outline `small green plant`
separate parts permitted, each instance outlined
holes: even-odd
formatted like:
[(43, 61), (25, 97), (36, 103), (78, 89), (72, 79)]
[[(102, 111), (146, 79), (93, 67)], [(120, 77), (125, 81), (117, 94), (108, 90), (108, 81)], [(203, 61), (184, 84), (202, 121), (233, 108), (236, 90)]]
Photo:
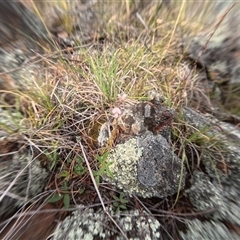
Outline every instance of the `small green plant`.
[(50, 170), (53, 170), (58, 161), (59, 156), (57, 150), (58, 143), (56, 142), (54, 143), (52, 143), (52, 148), (53, 150), (51, 152), (45, 151), (44, 152), (45, 155), (50, 162)]
[(83, 165), (84, 161), (81, 157), (78, 157), (75, 159), (75, 163), (73, 168), (73, 172), (76, 174), (81, 176), (82, 175), (86, 173), (87, 172), (87, 168)]
[(115, 208), (115, 212), (118, 213), (121, 211), (119, 210), (125, 210), (127, 209), (126, 204), (128, 203), (128, 199), (127, 201), (125, 194), (123, 192), (121, 193), (120, 193), (119, 197), (115, 196), (113, 196), (114, 200), (115, 200), (113, 204), (113, 205)]
[(54, 203), (58, 202), (62, 200), (64, 205), (64, 209), (65, 207), (66, 209), (70, 207), (70, 195), (68, 189), (67, 183), (68, 182), (64, 181), (62, 187), (60, 189), (61, 193), (54, 193), (50, 196), (47, 198), (47, 202), (50, 203)]
[(101, 156), (97, 155), (96, 158), (98, 162), (99, 166), (98, 165), (99, 169), (97, 171), (93, 171), (93, 174), (95, 178), (95, 180), (98, 186), (100, 183), (100, 179), (102, 176), (106, 176), (110, 178), (114, 178), (113, 174), (112, 173), (109, 168), (109, 167), (112, 163), (111, 162), (107, 162), (108, 152), (106, 152)]

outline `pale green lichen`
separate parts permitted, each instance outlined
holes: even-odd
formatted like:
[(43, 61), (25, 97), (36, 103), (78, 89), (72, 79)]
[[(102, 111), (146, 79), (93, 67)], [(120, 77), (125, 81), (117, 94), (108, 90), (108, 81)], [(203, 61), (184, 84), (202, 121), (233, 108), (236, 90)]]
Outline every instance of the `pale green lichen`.
[(119, 144), (109, 153), (107, 161), (111, 162), (110, 169), (115, 179), (106, 179), (130, 195), (137, 195), (145, 198), (154, 196), (159, 197), (164, 197), (176, 193), (179, 187), (181, 177), (182, 178), (181, 189), (184, 185), (186, 172), (184, 167), (182, 175), (181, 174), (181, 161), (172, 151), (169, 145), (164, 137), (160, 135), (153, 135), (151, 131), (146, 131), (143, 135), (129, 139), (125, 143)]
[[(85, 239), (90, 240), (94, 239), (105, 240), (113, 239), (120, 240), (126, 240), (122, 233), (118, 230), (116, 226), (108, 217), (102, 209), (95, 211), (91, 208), (85, 208), (83, 207), (73, 212), (72, 216), (69, 216), (62, 222), (58, 225), (52, 236), (52, 240), (67, 239), (75, 240), (81, 239)], [(117, 224), (125, 234), (129, 240), (161, 240), (160, 229), (161, 225), (156, 219), (150, 216), (145, 212), (140, 212), (137, 210), (128, 211), (124, 211), (121, 215), (114, 215), (111, 206), (109, 212)]]
[[(149, 197), (153, 196), (153, 192), (148, 190), (150, 188), (142, 186), (138, 180), (138, 175), (137, 170), (138, 162), (142, 154), (142, 148), (138, 147), (136, 138), (133, 138), (122, 144), (118, 144), (115, 149), (111, 151), (108, 157), (108, 161), (111, 162), (110, 169), (113, 174), (115, 179), (113, 183), (118, 187), (122, 189), (131, 195), (134, 194), (139, 195), (143, 197)], [(112, 182), (112, 179), (109, 180)]]
[[(141, 149), (136, 147), (137, 145), (137, 141), (134, 137), (128, 141), (122, 144), (118, 144), (116, 147), (109, 155), (108, 162), (109, 160), (112, 164), (110, 166), (110, 170), (111, 170), (118, 184), (125, 186), (126, 185), (130, 185), (137, 184), (137, 163), (142, 154), (142, 150)], [(123, 164), (122, 159), (125, 159), (125, 164)], [(129, 174), (126, 178), (126, 170)]]
[(225, 224), (219, 221), (207, 221), (203, 222), (197, 219), (195, 219), (190, 221), (186, 224), (188, 229), (186, 233), (180, 232), (181, 236), (183, 240), (228, 240), (239, 240), (239, 235), (229, 230)]

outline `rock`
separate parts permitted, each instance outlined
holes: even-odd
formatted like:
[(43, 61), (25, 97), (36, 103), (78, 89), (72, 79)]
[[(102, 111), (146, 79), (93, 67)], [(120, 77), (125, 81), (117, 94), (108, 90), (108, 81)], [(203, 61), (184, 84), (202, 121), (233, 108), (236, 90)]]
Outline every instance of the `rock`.
[(188, 230), (187, 234), (185, 234), (181, 233), (182, 239), (185, 240), (235, 240), (239, 240), (239, 235), (233, 233), (228, 229), (226, 225), (219, 221), (206, 221), (204, 222), (196, 219), (188, 222), (187, 225)]
[[(240, 19), (239, 10), (240, 4), (236, 2), (235, 6), (230, 2), (215, 2), (207, 4), (209, 7), (205, 14), (205, 18), (202, 19), (202, 22), (205, 26), (201, 32), (196, 36), (192, 40), (192, 38), (185, 39), (186, 48), (191, 58), (195, 60), (203, 66), (207, 68), (214, 81), (221, 83), (228, 81), (234, 76), (235, 67), (239, 66), (240, 60), (240, 49), (239, 40), (240, 35), (239, 29), (240, 31), (239, 23)], [(193, 6), (189, 6), (189, 10), (193, 13)], [(197, 5), (202, 3), (196, 3), (194, 11), (198, 10), (197, 9)]]
[[(189, 38), (185, 40), (186, 49), (191, 59), (206, 69), (208, 73), (208, 78), (209, 82), (214, 82), (215, 86), (213, 89), (214, 94), (216, 89), (220, 89), (221, 93), (221, 102), (218, 104), (222, 104), (227, 111), (240, 116), (240, 109), (239, 105), (240, 95), (240, 79), (239, 75), (240, 55), (240, 29), (239, 25), (240, 17), (240, 4), (238, 3), (233, 4), (229, 2), (223, 2), (219, 3), (214, 3), (210, 12), (209, 15), (217, 16), (221, 11), (222, 15), (213, 19), (212, 16), (208, 16), (207, 21), (209, 26), (204, 28), (205, 31), (194, 37), (193, 39)], [(230, 10), (226, 16), (222, 12)], [(217, 14), (212, 14), (213, 11)], [(209, 30), (210, 26), (212, 30)]]
[(36, 80), (41, 78), (44, 74), (42, 70), (44, 65), (38, 64), (30, 63), (28, 57), (29, 55), (17, 48), (10, 51), (5, 50), (0, 48), (0, 102), (4, 105), (7, 103), (11, 105), (15, 104), (16, 95), (20, 98), (23, 96), (17, 91), (23, 92), (28, 90), (33, 92), (32, 86)]
[(197, 170), (195, 170), (191, 179), (191, 186), (185, 193), (189, 198), (196, 211), (202, 212), (206, 211), (210, 211), (210, 213), (207, 213), (203, 215), (216, 219), (220, 217), (218, 215), (217, 211), (218, 212), (220, 208), (224, 207), (223, 196), (224, 198), (223, 190), (221, 186), (222, 185), (215, 185), (211, 182), (209, 177), (205, 174), (204, 173)]
[[(206, 117), (202, 114), (197, 113), (189, 109), (184, 109), (185, 120), (191, 125), (201, 130), (205, 125), (206, 134), (211, 137), (218, 140), (206, 149), (202, 151), (201, 163), (206, 171), (202, 172), (195, 170), (191, 179), (191, 187), (185, 192), (196, 211), (205, 212), (204, 216), (207, 221), (192, 220), (187, 223), (188, 230), (186, 236), (182, 233), (183, 239), (239, 239), (239, 232), (240, 221), (239, 217), (240, 207), (240, 202), (238, 201), (240, 194), (240, 182), (239, 178), (240, 172), (240, 152), (239, 148), (240, 136), (240, 131), (231, 125), (219, 121), (212, 116), (208, 115)], [(225, 226), (232, 226), (232, 231)]]
[(1, 1), (0, 4), (0, 47), (5, 47), (10, 44), (17, 43), (20, 38), (22, 43), (28, 43), (25, 45), (25, 49), (31, 48), (40, 49), (40, 46), (43, 41), (49, 41), (48, 33), (44, 25), (41, 21), (39, 17), (29, 10), (25, 5), (20, 2), (16, 2), (12, 0), (7, 1)]
[(17, 114), (13, 114), (10, 118), (9, 112), (4, 110), (0, 109), (0, 116), (1, 126), (4, 126), (6, 130), (4, 128), (0, 129), (0, 174), (1, 178), (0, 191), (0, 217), (2, 218), (10, 214), (20, 207), (29, 202), (34, 201), (32, 198), (36, 197), (37, 194), (41, 193), (43, 189), (48, 175), (46, 171), (42, 168), (38, 159), (34, 158), (32, 151), (24, 146), (22, 136), (19, 134), (9, 134), (7, 129), (11, 129), (11, 131), (17, 131), (17, 130), (21, 120)]
[[(1, 157), (0, 164), (0, 173), (1, 177), (0, 196), (2, 199), (0, 203), (0, 217), (8, 216), (18, 208), (29, 202), (34, 201), (33, 198), (43, 191), (47, 177), (47, 172), (40, 166), (40, 162), (32, 157), (30, 150), (24, 149), (21, 150), (17, 149), (18, 150), (12, 153), (8, 153), (8, 156), (3, 160)], [(9, 141), (5, 138), (0, 140), (0, 144), (3, 144), (3, 141)], [(10, 140), (8, 144), (11, 144)]]
[[(66, 239), (76, 240), (81, 239), (103, 239), (108, 240), (112, 239), (121, 240), (126, 239), (102, 209), (95, 211), (91, 208), (86, 208), (82, 207), (75, 211), (74, 210), (73, 214), (60, 223), (54, 232), (52, 238), (53, 240)], [(111, 210), (110, 213), (117, 224), (128, 238), (128, 239), (155, 240), (161, 239), (159, 231), (160, 227), (160, 223), (154, 218), (150, 216), (144, 211), (140, 213), (138, 210), (134, 210), (130, 211), (125, 211), (121, 212), (121, 215), (115, 215)]]
[[(168, 142), (170, 139), (172, 118), (174, 117), (174, 110), (163, 105), (164, 103), (154, 100), (148, 102), (144, 102), (125, 108), (119, 118), (118, 123), (121, 133), (116, 140), (119, 144), (109, 153), (107, 160), (111, 164), (109, 168), (114, 175), (114, 179), (105, 178), (129, 194), (135, 194), (142, 197), (164, 197), (177, 193), (179, 189), (184, 188), (186, 171), (181, 161), (173, 152)], [(105, 122), (100, 130), (98, 141), (102, 145), (111, 137), (110, 122)]]
[(143, 133), (148, 130), (156, 134), (160, 134), (164, 137), (169, 141), (170, 136), (171, 132), (171, 124), (175, 113), (174, 109), (167, 107), (161, 102), (154, 100), (147, 102), (143, 102), (130, 107), (126, 107), (123, 111), (122, 115), (119, 118), (119, 125), (125, 134), (139, 135)]
[(130, 195), (135, 194), (142, 197), (164, 197), (175, 194), (180, 189), (184, 187), (185, 179), (185, 174), (186, 174), (184, 166), (182, 166), (181, 161), (172, 151), (166, 139), (161, 135), (153, 135), (151, 131), (146, 131), (145, 134), (131, 139), (122, 144), (118, 144), (109, 154), (107, 160), (112, 163), (109, 167), (115, 178), (107, 181), (113, 182), (118, 187), (122, 189)]

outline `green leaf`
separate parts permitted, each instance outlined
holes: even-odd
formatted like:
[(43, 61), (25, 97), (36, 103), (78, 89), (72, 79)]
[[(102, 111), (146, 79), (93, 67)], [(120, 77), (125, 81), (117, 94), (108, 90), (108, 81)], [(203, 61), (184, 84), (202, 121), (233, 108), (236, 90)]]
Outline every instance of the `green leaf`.
[(119, 201), (119, 198), (117, 196), (113, 196), (114, 200)]
[(128, 208), (124, 205), (119, 205), (119, 208), (126, 210)]
[(116, 213), (119, 213), (120, 212), (120, 208), (118, 207), (117, 206)]
[(98, 174), (95, 178), (96, 183), (99, 187), (100, 181), (100, 176)]
[(77, 175), (82, 175), (86, 173), (87, 170), (82, 164), (78, 164), (74, 166), (74, 173), (79, 174)]
[(66, 178), (67, 179), (71, 178), (70, 177), (70, 173), (66, 170), (63, 170), (61, 171), (59, 176), (62, 177)]
[(124, 199), (119, 199), (119, 201), (123, 204), (129, 203), (128, 202), (128, 200)]
[(78, 192), (80, 193), (78, 194), (83, 194), (85, 190), (85, 188), (80, 188)]
[(62, 191), (68, 191), (68, 188), (67, 183), (68, 182), (64, 181), (61, 188)]
[(64, 201), (64, 208), (69, 208), (70, 204), (70, 198), (69, 194), (64, 194), (63, 203)]
[(54, 203), (60, 201), (63, 197), (64, 196), (57, 193), (56, 193), (52, 194), (52, 195), (48, 197), (46, 201), (49, 203)]

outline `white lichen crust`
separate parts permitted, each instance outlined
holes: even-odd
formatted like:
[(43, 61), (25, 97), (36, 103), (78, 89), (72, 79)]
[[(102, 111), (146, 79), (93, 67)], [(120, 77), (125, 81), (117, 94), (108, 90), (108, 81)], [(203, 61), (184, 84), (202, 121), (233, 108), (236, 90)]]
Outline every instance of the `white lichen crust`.
[(146, 131), (142, 136), (134, 137), (121, 144), (119, 144), (109, 153), (107, 160), (111, 163), (110, 170), (113, 173), (114, 179), (106, 179), (130, 195), (137, 195), (145, 198), (150, 197), (164, 197), (176, 193), (178, 189), (184, 187), (185, 175), (185, 168), (181, 176), (181, 160), (174, 155), (168, 143), (164, 137), (160, 135), (153, 135), (150, 131)]
[(230, 231), (225, 224), (219, 221), (207, 221), (203, 222), (197, 219), (188, 222), (187, 225), (188, 230), (187, 233), (180, 232), (181, 236), (183, 240), (228, 240), (239, 240), (239, 235), (235, 234), (235, 233)]
[[(105, 213), (102, 209), (95, 211), (91, 208), (86, 208), (82, 207), (78, 210), (74, 211), (72, 215), (68, 217), (62, 222), (58, 225), (52, 236), (52, 240), (63, 240), (67, 239), (72, 240), (77, 240), (82, 239), (87, 240), (102, 239), (107, 240), (111, 239), (122, 240), (126, 238), (123, 235)], [(160, 224), (155, 218), (148, 216), (146, 212), (140, 212), (136, 210), (132, 211), (126, 211), (119, 215), (113, 215), (113, 211), (109, 210), (113, 218), (129, 240), (156, 240), (161, 239), (160, 234)]]
[(139, 184), (137, 178), (137, 167), (138, 161), (140, 158), (142, 154), (142, 149), (137, 147), (137, 138), (133, 138), (129, 140), (122, 144), (118, 144), (115, 149), (113, 149), (109, 155), (108, 160), (108, 161), (112, 163), (110, 166), (110, 171), (113, 173), (114, 177), (114, 181), (113, 183), (120, 188), (127, 191), (130, 195), (133, 194), (139, 194), (144, 196), (148, 195), (146, 191), (143, 189), (139, 189)]

